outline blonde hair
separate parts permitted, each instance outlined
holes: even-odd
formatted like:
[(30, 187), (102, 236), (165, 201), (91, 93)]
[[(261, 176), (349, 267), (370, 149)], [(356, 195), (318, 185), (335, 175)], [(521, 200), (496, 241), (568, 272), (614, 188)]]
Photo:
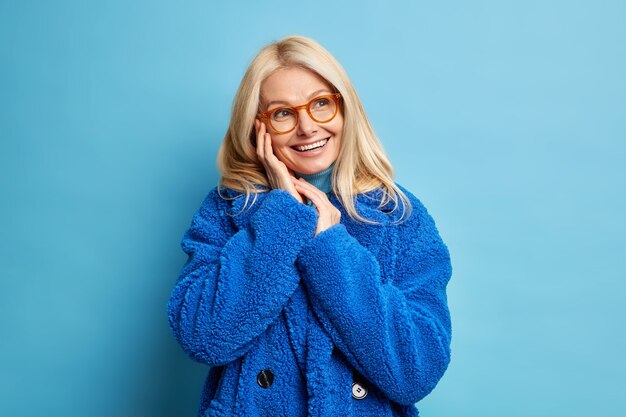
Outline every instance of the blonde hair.
[(218, 166), (221, 173), (220, 185), (246, 194), (244, 208), (250, 202), (250, 195), (268, 191), (269, 187), (264, 167), (258, 160), (253, 142), (254, 134), (254, 121), (260, 110), (261, 83), (278, 69), (297, 67), (308, 69), (325, 79), (342, 97), (341, 105), (344, 121), (340, 150), (333, 170), (332, 189), (351, 218), (368, 223), (374, 223), (359, 214), (355, 206), (355, 195), (378, 189), (383, 192), (379, 207), (394, 202), (393, 210), (402, 207), (401, 220), (409, 217), (411, 205), (407, 197), (393, 181), (393, 169), (369, 121), (356, 91), (342, 66), (328, 51), (312, 39), (301, 36), (289, 36), (263, 47), (250, 64), (241, 82), (233, 103), (230, 123), (218, 155)]

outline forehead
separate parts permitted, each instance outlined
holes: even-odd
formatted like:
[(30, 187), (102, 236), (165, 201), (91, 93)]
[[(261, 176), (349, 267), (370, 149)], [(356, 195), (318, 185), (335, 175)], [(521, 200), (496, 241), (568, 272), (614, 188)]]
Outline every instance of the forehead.
[(325, 89), (331, 92), (330, 84), (317, 74), (307, 69), (295, 67), (281, 69), (274, 72), (263, 81), (261, 85), (261, 98), (264, 103), (269, 103), (273, 101), (279, 101), (291, 104), (297, 104), (308, 99), (311, 93), (321, 89)]

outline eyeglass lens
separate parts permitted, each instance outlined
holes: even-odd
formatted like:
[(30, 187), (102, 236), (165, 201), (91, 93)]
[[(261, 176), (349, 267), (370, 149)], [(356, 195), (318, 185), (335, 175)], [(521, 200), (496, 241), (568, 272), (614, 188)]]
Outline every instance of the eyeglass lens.
[[(335, 116), (337, 103), (335, 101), (332, 97), (319, 97), (312, 100), (308, 106), (308, 112), (314, 121), (321, 123), (330, 121)], [(274, 129), (281, 132), (289, 131), (295, 127), (298, 119), (295, 109), (284, 107), (286, 108), (279, 108), (273, 111), (270, 116), (270, 121)]]

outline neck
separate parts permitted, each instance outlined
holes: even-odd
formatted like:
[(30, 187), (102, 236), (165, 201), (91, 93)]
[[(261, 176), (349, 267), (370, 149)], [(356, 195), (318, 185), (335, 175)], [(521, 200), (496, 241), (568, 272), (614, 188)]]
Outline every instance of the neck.
[(297, 178), (302, 178), (322, 191), (322, 192), (327, 193), (331, 192), (332, 188), (332, 173), (334, 166), (334, 162), (326, 169), (320, 172), (313, 174), (303, 174), (295, 172)]

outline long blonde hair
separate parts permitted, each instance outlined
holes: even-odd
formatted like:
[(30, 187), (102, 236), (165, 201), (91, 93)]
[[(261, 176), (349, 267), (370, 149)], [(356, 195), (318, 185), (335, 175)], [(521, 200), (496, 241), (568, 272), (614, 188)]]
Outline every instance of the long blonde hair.
[(310, 70), (325, 79), (342, 96), (341, 109), (344, 121), (340, 150), (333, 171), (332, 186), (334, 192), (351, 218), (368, 223), (373, 223), (356, 212), (355, 195), (378, 189), (383, 192), (379, 208), (393, 201), (394, 209), (402, 208), (401, 220), (410, 216), (411, 204), (406, 196), (393, 181), (393, 169), (369, 121), (356, 91), (342, 66), (328, 51), (312, 39), (301, 36), (288, 36), (262, 48), (250, 64), (241, 82), (233, 103), (230, 123), (218, 155), (218, 166), (222, 176), (220, 182), (222, 186), (244, 193), (247, 205), (252, 194), (268, 191), (269, 186), (264, 167), (258, 160), (253, 142), (254, 134), (254, 121), (260, 110), (261, 83), (274, 72), (280, 69), (297, 66)]

